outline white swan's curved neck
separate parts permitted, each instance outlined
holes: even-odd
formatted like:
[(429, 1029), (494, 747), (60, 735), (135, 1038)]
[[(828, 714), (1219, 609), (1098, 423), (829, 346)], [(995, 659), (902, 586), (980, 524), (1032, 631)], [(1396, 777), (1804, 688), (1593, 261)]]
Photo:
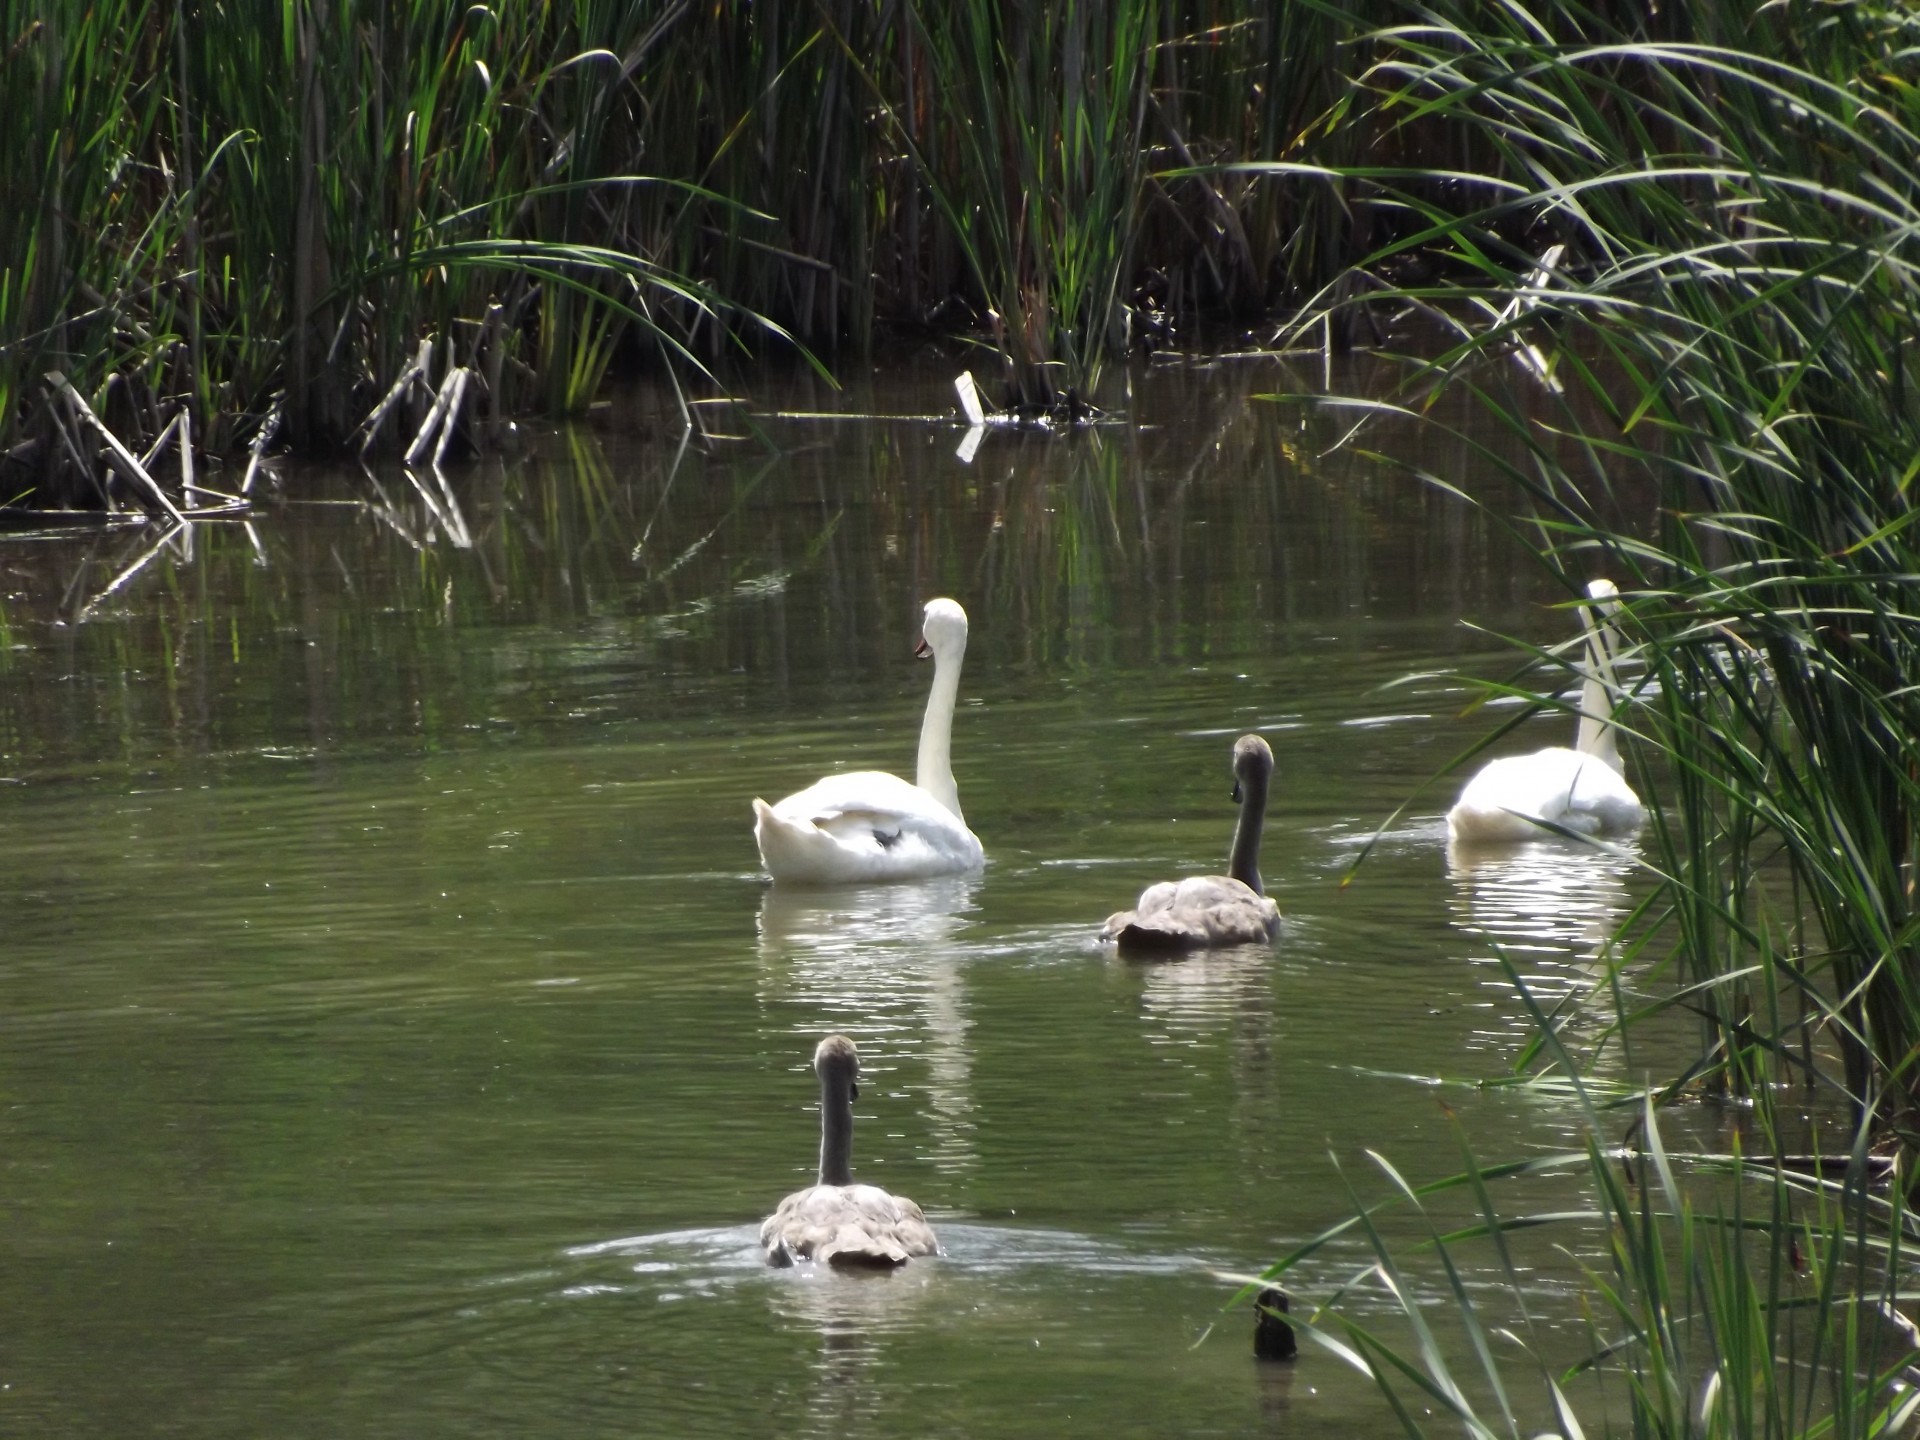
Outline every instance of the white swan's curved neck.
[(1241, 804), (1230, 858), (1229, 875), (1261, 896), (1264, 892), (1258, 870), (1258, 861), (1265, 808), (1267, 803), (1267, 782), (1263, 779), (1256, 783), (1243, 783), (1241, 787)]
[(1585, 633), (1584, 677), (1581, 696), (1581, 712), (1576, 744), (1578, 752), (1596, 757), (1617, 771), (1621, 768), (1613, 717), (1616, 685), (1614, 666), (1618, 640), (1609, 618), (1617, 608), (1617, 602), (1593, 599), (1583, 606)]
[(822, 1185), (851, 1185), (852, 1120), (850, 1079), (844, 1075), (828, 1074), (821, 1077), (822, 1131), (818, 1183)]
[(963, 651), (951, 653), (936, 652), (934, 660), (935, 671), (922, 726), (917, 759), (916, 783), (943, 805), (964, 825), (951, 768), (950, 754), (952, 721), (956, 704)]

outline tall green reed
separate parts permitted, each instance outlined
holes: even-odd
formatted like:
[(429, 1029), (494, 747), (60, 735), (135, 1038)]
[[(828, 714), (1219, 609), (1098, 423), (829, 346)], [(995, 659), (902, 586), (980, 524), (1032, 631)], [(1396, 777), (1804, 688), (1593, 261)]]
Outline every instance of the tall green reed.
[(0, 162), (9, 261), (0, 288), (0, 394), (7, 447), (34, 446), (44, 467), (57, 449), (53, 433), (29, 434), (41, 372), (60, 367), (101, 406), (126, 387), (136, 434), (157, 430), (148, 413), (191, 402), (216, 450), (278, 410), (296, 442), (315, 449), (340, 443), (429, 338), (432, 382), (464, 365), (494, 385), (493, 406), (517, 408), (535, 391), (551, 410), (580, 409), (627, 331), (696, 370), (695, 336), (757, 322), (669, 263), (685, 214), (738, 213), (738, 204), (681, 181), (661, 182), (633, 168), (645, 153), (643, 74), (657, 59), (664, 18), (626, 6), (377, 8), (315, 0), (263, 14), (219, 1), (171, 7), (127, 1), (10, 8), (0, 39), (0, 83), (12, 145)]
[[(1900, 1190), (1876, 1193), (1858, 1154), (1841, 1178), (1823, 1178), (1725, 1156), (1703, 1164), (1667, 1152), (1656, 1111), (1648, 1107), (1636, 1152), (1599, 1146), (1505, 1165), (1483, 1166), (1468, 1152), (1461, 1172), (1417, 1186), (1376, 1156), (1389, 1193), (1369, 1204), (1354, 1191), (1355, 1217), (1303, 1243), (1259, 1277), (1257, 1286), (1286, 1281), (1339, 1242), (1361, 1239), (1368, 1258), (1310, 1309), (1295, 1302), (1291, 1319), (1316, 1346), (1374, 1380), (1404, 1433), (1518, 1437), (1612, 1433), (1705, 1440), (1897, 1434), (1920, 1413), (1917, 1333), (1898, 1308), (1911, 1297), (1913, 1225)], [(1584, 1334), (1572, 1338), (1532, 1314), (1526, 1301), (1549, 1236), (1585, 1292)], [(1584, 1187), (1585, 1204), (1535, 1198), (1570, 1183)]]
[(1350, 99), (1336, 67), (1353, 24), (1335, 12), (1138, 0), (1065, 0), (1025, 10), (789, 0), (750, 5), (436, 7), (311, 0), (265, 12), (221, 0), (161, 8), (145, 0), (56, 0), (0, 13), (0, 89), (11, 145), (0, 159), (7, 261), (0, 270), (0, 434), (12, 477), (85, 485), (38, 401), (43, 372), (58, 367), (147, 438), (172, 406), (190, 404), (201, 441), (229, 452), (278, 414), (295, 442), (319, 450), (342, 442), (431, 339), (425, 383), (466, 366), (485, 382), (489, 420), (518, 409), (579, 410), (617, 356), (664, 357), (678, 374), (695, 374), (750, 337), (788, 332), (815, 348), (869, 347), (881, 330), (938, 331), (979, 339), (1003, 352), (1010, 391), (1029, 403), (1098, 391), (1103, 371), (1149, 332), (1161, 343), (1215, 312), (1246, 317), (1335, 273), (1356, 242), (1338, 182), (1229, 173), (1218, 162), (1353, 150)]
[[(1395, 235), (1362, 263), (1366, 284), (1325, 289), (1300, 326), (1368, 305), (1423, 319), (1431, 348), (1405, 360), (1399, 395), (1346, 402), (1365, 436), (1370, 414), (1422, 420), (1448, 392), (1468, 395), (1495, 439), (1457, 436), (1532, 501), (1514, 524), (1572, 594), (1594, 573), (1623, 584), (1630, 679), (1615, 715), (1638, 740), (1634, 777), (1654, 812), (1640, 851), (1654, 888), (1589, 1002), (1599, 1027), (1536, 1013), (1539, 1039), (1520, 1059), (1576, 1083), (1591, 1059), (1563, 1043), (1576, 1032), (1609, 1044), (1675, 1012), (1698, 1023), (1698, 1048), (1652, 1084), (1651, 1099), (1733, 1094), (1754, 1108), (1762, 1142), (1781, 1157), (1697, 1192), (1676, 1182), (1650, 1107), (1631, 1184), (1591, 1144), (1588, 1183), (1611, 1258), (1586, 1276), (1598, 1323), (1588, 1364), (1623, 1378), (1614, 1409), (1637, 1435), (1880, 1434), (1911, 1422), (1914, 1334), (1892, 1307), (1911, 1290), (1906, 1199), (1920, 1127), (1920, 932), (1912, 877), (1920, 802), (1920, 584), (1910, 489), (1920, 469), (1920, 413), (1905, 371), (1920, 316), (1920, 141), (1907, 17), (1863, 4), (1831, 6), (1815, 28), (1784, 12), (1677, 11), (1651, 40), (1644, 15), (1575, 6), (1488, 9), (1441, 3), (1375, 35), (1366, 107), (1400, 163), (1437, 143), (1450, 162), (1334, 167), (1334, 179), (1374, 187)], [(1416, 1338), (1416, 1358), (1371, 1342), (1349, 1347), (1383, 1383), (1413, 1383), (1477, 1433), (1515, 1433)], [(1853, 1163), (1835, 1186), (1796, 1173), (1780, 1126), (1805, 1114)], [(1438, 472), (1392, 441), (1393, 462), (1471, 500), (1479, 476)], [(1900, 1155), (1890, 1193), (1868, 1187), (1870, 1142)], [(1579, 1428), (1551, 1372), (1548, 1410), (1564, 1434)], [(1513, 1223), (1487, 1207), (1485, 1234)]]
[[(1870, 66), (1836, 82), (1755, 49), (1554, 36), (1519, 12), (1477, 29), (1433, 15), (1397, 31), (1371, 77), (1380, 116), (1446, 117), (1485, 163), (1468, 176), (1410, 169), (1369, 175), (1404, 216), (1405, 238), (1373, 257), (1376, 267), (1409, 247), (1449, 254), (1455, 274), (1432, 287), (1378, 291), (1442, 317), (1451, 339), (1435, 358), (1409, 362), (1402, 412), (1418, 414), (1447, 386), (1476, 396), (1504, 438), (1481, 453), (1534, 497), (1528, 529), (1545, 561), (1568, 574), (1610, 573), (1631, 593), (1625, 624), (1648, 680), (1621, 715), (1662, 760), (1641, 773), (1659, 806), (1649, 848), (1664, 881), (1671, 952), (1708, 1018), (1705, 1076), (1751, 1088), (1757, 1059), (1776, 1076), (1797, 1070), (1796, 1026), (1808, 1014), (1844, 1057), (1838, 1076), (1820, 1075), (1910, 1140), (1920, 1096), (1920, 956), (1910, 874), (1920, 810), (1920, 585), (1907, 486), (1920, 467), (1920, 413), (1905, 378), (1905, 349), (1915, 331), (1920, 145), (1895, 78)], [(1551, 242), (1565, 247), (1551, 270), (1532, 273)]]
[(932, 89), (954, 108), (916, 147), (924, 176), (959, 241), (989, 307), (993, 338), (1006, 362), (1008, 387), (1017, 404), (1046, 407), (1064, 392), (1088, 393), (1097, 387), (1105, 359), (1126, 350), (1125, 285), (1129, 282), (1146, 157), (1143, 146), (1160, 15), (1153, 0), (1067, 0), (1026, 11), (978, 3), (955, 7), (916, 5), (911, 13)]

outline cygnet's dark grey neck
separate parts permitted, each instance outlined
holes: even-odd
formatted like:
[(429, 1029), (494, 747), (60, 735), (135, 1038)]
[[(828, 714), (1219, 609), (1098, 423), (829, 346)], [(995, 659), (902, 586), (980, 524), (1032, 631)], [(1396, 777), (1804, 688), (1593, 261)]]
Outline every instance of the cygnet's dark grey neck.
[(1241, 804), (1230, 858), (1229, 875), (1247, 886), (1258, 895), (1265, 895), (1257, 868), (1265, 810), (1267, 805), (1269, 776), (1263, 769), (1249, 766), (1249, 774), (1240, 778)]
[(830, 1070), (821, 1075), (822, 1132), (818, 1184), (844, 1186), (851, 1184), (851, 1149), (852, 1143), (851, 1078), (845, 1074)]

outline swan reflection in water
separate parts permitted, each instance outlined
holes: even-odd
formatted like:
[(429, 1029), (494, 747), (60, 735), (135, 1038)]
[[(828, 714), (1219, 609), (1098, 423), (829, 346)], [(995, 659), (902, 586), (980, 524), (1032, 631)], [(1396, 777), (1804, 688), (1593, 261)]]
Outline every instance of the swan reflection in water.
[(920, 1262), (893, 1270), (839, 1271), (807, 1266), (771, 1273), (779, 1278), (769, 1289), (770, 1306), (785, 1331), (817, 1334), (820, 1346), (811, 1361), (813, 1398), (804, 1406), (807, 1419), (802, 1435), (840, 1436), (872, 1430), (887, 1401), (888, 1387), (874, 1383), (874, 1369), (886, 1363), (891, 1337), (924, 1330), (942, 1280), (936, 1262)]
[[(1448, 845), (1451, 920), (1461, 932), (1498, 948), (1478, 951), (1476, 962), (1495, 966), (1503, 953), (1544, 1008), (1586, 994), (1605, 975), (1608, 943), (1632, 905), (1627, 879), (1638, 866), (1635, 852), (1611, 846), (1556, 839), (1501, 846)], [(1497, 984), (1504, 990), (1508, 983), (1503, 973)]]
[(1181, 958), (1149, 963), (1133, 962), (1142, 979), (1142, 1008), (1146, 1018), (1157, 1020), (1171, 1038), (1197, 1038), (1244, 1029), (1262, 1037), (1272, 1028), (1273, 971), (1277, 962), (1271, 944), (1250, 943), (1187, 954)]
[(979, 876), (952, 876), (914, 883), (823, 887), (769, 886), (764, 890), (758, 923), (760, 950), (764, 959), (789, 951), (823, 955), (899, 947), (941, 946), (968, 927), (981, 881)]
[[(799, 1038), (837, 1030), (854, 1037), (873, 1076), (876, 1095), (893, 1086), (887, 1072), (918, 1050), (924, 1057), (926, 1125), (916, 1125), (906, 1144), (920, 1148), (943, 1175), (963, 1175), (975, 1167), (969, 1011), (964, 975), (968, 954), (962, 938), (973, 922), (979, 876), (952, 876), (914, 884), (819, 888), (772, 885), (764, 892), (758, 921), (762, 1011), (785, 1018), (767, 1042), (783, 1053)], [(868, 1148), (869, 1157), (898, 1161), (905, 1155)], [(942, 1199), (932, 1193), (920, 1198), (938, 1207)]]

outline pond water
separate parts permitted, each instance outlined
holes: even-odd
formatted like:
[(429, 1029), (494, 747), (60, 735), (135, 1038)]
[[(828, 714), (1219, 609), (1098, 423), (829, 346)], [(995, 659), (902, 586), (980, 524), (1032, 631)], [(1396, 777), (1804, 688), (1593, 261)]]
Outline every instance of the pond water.
[[(1352, 1435), (1391, 1428), (1374, 1391), (1325, 1353), (1261, 1365), (1223, 1272), (1256, 1269), (1384, 1191), (1368, 1148), (1420, 1179), (1459, 1168), (1454, 1116), (1487, 1159), (1565, 1148), (1581, 1134), (1570, 1102), (1455, 1083), (1503, 1074), (1528, 1025), (1494, 958), (1498, 940), (1548, 1000), (1593, 974), (1597, 941), (1631, 901), (1625, 864), (1546, 846), (1472, 863), (1449, 855), (1440, 818), (1457, 781), (1421, 786), (1493, 723), (1456, 680), (1391, 683), (1420, 671), (1509, 672), (1511, 653), (1461, 620), (1547, 642), (1565, 625), (1552, 587), (1489, 516), (1334, 448), (1339, 426), (1254, 394), (1289, 383), (1270, 366), (1164, 367), (1134, 377), (1133, 425), (1060, 439), (991, 432), (968, 461), (952, 424), (812, 417), (950, 412), (946, 370), (900, 370), (842, 392), (756, 382), (754, 407), (702, 407), (703, 437), (683, 447), (670, 406), (628, 393), (589, 425), (430, 483), (288, 467), (250, 525), (210, 525), (147, 556), (148, 535), (1, 539), (0, 849), (8, 872), (0, 902), (0, 1429), (23, 1435)], [(929, 669), (910, 660), (923, 600), (954, 595), (973, 618), (953, 747), (960, 794), (990, 857), (983, 877), (892, 888), (788, 891), (761, 878), (748, 810), (842, 766), (910, 770)], [(948, 1253), (877, 1278), (767, 1270), (754, 1247), (758, 1220), (810, 1176), (819, 1136), (810, 1051), (832, 1029), (861, 1045), (855, 1174), (919, 1200)], [(1154, 963), (1118, 960), (1092, 937), (1150, 879), (1222, 866), (1232, 823), (1228, 750), (1245, 730), (1267, 735), (1279, 761), (1262, 869), (1287, 918), (1278, 945)], [(1521, 1256), (1540, 1333), (1576, 1338), (1575, 1278), (1545, 1242)], [(1297, 1278), (1310, 1299), (1364, 1262), (1357, 1239), (1317, 1254)], [(1497, 480), (1463, 449), (1423, 457), (1455, 482), (1491, 495)], [(1413, 803), (1347, 884), (1362, 846), (1409, 796)], [(1511, 748), (1564, 742), (1560, 720), (1540, 719)], [(1486, 1255), (1468, 1282), (1493, 1297), (1505, 1281)]]

